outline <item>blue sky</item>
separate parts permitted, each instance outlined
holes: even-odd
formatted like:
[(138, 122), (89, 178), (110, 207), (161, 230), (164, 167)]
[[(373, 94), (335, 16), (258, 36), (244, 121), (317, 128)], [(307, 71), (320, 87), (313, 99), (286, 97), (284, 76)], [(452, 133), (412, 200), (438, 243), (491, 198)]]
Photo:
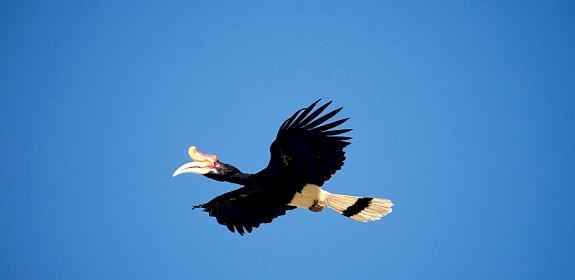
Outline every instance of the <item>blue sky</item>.
[[(575, 96), (575, 6), (569, 1), (249, 1), (170, 1), (3, 1), (0, 5), (0, 157), (0, 275), (2, 279), (286, 279), (552, 279), (575, 279), (575, 208), (572, 201), (575, 196)], [(244, 237), (232, 233), (201, 212), (190, 207), (236, 187), (197, 176), (170, 177), (175, 168), (188, 160), (186, 150), (191, 144), (247, 172), (255, 172), (267, 165), (269, 147), (282, 120), (319, 97), (344, 107), (353, 140), (344, 169), (324, 186), (331, 192), (392, 198), (395, 203), (394, 213), (378, 222), (362, 224), (330, 212), (294, 211)]]

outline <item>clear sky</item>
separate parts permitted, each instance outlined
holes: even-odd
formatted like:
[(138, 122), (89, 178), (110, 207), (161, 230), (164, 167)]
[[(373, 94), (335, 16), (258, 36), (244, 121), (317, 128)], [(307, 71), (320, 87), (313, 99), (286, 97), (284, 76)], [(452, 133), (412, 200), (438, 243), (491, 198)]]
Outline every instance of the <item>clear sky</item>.
[[(10, 1), (0, 2), (0, 279), (539, 279), (575, 279), (575, 49), (575, 5), (570, 1), (263, 1)], [(353, 139), (344, 168), (324, 186), (331, 192), (391, 198), (395, 202), (394, 213), (378, 222), (362, 224), (327, 210), (319, 214), (297, 209), (243, 237), (231, 233), (204, 213), (190, 208), (236, 187), (189, 174), (171, 178), (173, 170), (189, 159), (186, 152), (191, 144), (247, 172), (256, 172), (267, 164), (270, 145), (282, 120), (319, 97), (343, 107)]]

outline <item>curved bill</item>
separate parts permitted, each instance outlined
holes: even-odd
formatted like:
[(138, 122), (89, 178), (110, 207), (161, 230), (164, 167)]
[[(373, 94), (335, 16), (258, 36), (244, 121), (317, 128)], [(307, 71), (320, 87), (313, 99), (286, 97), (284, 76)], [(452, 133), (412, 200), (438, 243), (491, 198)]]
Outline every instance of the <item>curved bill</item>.
[(215, 169), (213, 169), (214, 165), (213, 163), (209, 162), (205, 162), (201, 161), (203, 162), (191, 162), (184, 164), (177, 169), (176, 170), (173, 174), (173, 178), (174, 177), (181, 174), (187, 173), (198, 174), (203, 175), (213, 171), (215, 171)]

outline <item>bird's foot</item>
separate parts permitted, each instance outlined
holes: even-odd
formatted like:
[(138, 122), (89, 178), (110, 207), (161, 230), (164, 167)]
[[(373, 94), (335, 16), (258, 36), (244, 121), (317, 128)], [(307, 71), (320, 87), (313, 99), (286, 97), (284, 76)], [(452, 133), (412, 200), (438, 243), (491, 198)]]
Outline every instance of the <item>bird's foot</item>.
[(325, 204), (324, 203), (320, 203), (318, 200), (314, 200), (314, 203), (309, 207), (309, 211), (310, 210), (314, 212), (319, 212), (323, 210), (325, 206)]

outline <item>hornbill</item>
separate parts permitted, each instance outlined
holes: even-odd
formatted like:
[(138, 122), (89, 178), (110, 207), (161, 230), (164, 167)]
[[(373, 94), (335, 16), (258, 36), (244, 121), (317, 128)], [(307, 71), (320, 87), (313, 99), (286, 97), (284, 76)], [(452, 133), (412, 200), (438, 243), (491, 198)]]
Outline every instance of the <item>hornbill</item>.
[(233, 166), (220, 161), (217, 156), (198, 152), (195, 146), (189, 148), (188, 153), (192, 161), (181, 166), (173, 173), (173, 177), (186, 173), (200, 174), (214, 180), (234, 183), (244, 186), (219, 196), (204, 204), (198, 205), (192, 208), (201, 208), (232, 232), (236, 231), (241, 235), (264, 223), (269, 223), (274, 219), (297, 207), (306, 208), (314, 212), (319, 212), (326, 206), (343, 215), (362, 222), (375, 221), (392, 212), (392, 202), (387, 199), (334, 194), (322, 189), (323, 184), (343, 166), (345, 158), (344, 148), (350, 144), (351, 137), (342, 136), (352, 129), (334, 129), (348, 120), (348, 117), (325, 124), (343, 108), (338, 108), (320, 117), (321, 113), (330, 105), (331, 101), (313, 110), (320, 100), (317, 100), (311, 105), (296, 112), (282, 124), (270, 148), (271, 157), (267, 167), (255, 174), (243, 173)]

